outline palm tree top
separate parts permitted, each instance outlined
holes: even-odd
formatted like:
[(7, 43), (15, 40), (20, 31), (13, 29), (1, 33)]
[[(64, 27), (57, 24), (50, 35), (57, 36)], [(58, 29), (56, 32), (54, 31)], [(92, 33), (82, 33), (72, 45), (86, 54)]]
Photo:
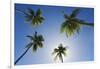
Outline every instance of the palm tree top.
[(28, 8), (26, 13), (28, 14), (24, 17), (26, 17), (26, 21), (29, 22), (31, 22), (33, 26), (36, 26), (40, 24), (44, 21), (44, 17), (42, 16), (42, 12), (40, 8), (35, 11), (33, 9), (29, 8)]
[[(37, 51), (37, 48), (42, 48), (43, 47), (43, 43), (44, 39), (42, 35), (38, 35), (36, 31), (35, 32), (33, 36), (27, 35), (27, 36), (31, 41), (31, 43), (28, 44), (31, 44), (32, 43), (33, 51)], [(26, 48), (29, 47), (31, 46), (26, 46)]]
[(94, 24), (92, 23), (85, 22), (85, 21), (78, 18), (77, 17), (80, 12), (80, 8), (75, 8), (70, 15), (64, 13), (64, 19), (65, 19), (61, 26), (61, 33), (64, 32), (65, 32), (67, 36), (70, 36), (73, 35), (76, 31), (78, 34), (82, 25), (92, 26), (93, 28)]
[(41, 24), (43, 24), (41, 23), (45, 20), (42, 14), (42, 12), (40, 8), (36, 10), (36, 11), (31, 8), (27, 8), (27, 10), (26, 11), (22, 11), (18, 9), (16, 9), (17, 11), (25, 15), (25, 21), (32, 24), (33, 26), (37, 26)]
[(54, 61), (55, 60), (56, 60), (58, 56), (59, 58), (63, 63), (63, 56), (66, 56), (66, 50), (67, 50), (65, 46), (64, 48), (62, 44), (59, 44), (58, 48), (55, 48), (52, 54), (55, 55)]

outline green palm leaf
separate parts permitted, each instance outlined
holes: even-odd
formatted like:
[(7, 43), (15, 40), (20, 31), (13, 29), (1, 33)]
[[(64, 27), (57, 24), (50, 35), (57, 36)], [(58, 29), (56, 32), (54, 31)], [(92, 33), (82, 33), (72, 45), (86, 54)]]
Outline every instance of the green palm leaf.
[(39, 8), (36, 13), (36, 16), (41, 16), (42, 12)]
[(76, 8), (72, 13), (70, 16), (72, 18), (74, 18), (79, 14), (80, 10), (79, 8)]
[(37, 44), (35, 44), (31, 47), (33, 47), (33, 52), (37, 51), (38, 48)]
[(29, 35), (25, 36), (27, 37), (31, 40), (34, 40), (34, 37)]

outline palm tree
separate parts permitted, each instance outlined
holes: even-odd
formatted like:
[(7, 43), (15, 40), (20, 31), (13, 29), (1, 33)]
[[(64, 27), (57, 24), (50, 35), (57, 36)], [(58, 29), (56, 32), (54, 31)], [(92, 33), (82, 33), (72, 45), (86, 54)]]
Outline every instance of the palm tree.
[(32, 48), (34, 53), (35, 52), (36, 52), (38, 48), (42, 48), (43, 47), (43, 43), (44, 39), (42, 35), (37, 35), (37, 32), (34, 32), (36, 33), (32, 36), (28, 35), (26, 36), (31, 40), (28, 45), (26, 45), (25, 49), (26, 47), (26, 51), (16, 60), (14, 64), (16, 65), (21, 58), (27, 53), (30, 48)]
[(94, 27), (94, 24), (92, 23), (85, 22), (85, 21), (78, 18), (77, 17), (78, 13), (79, 15), (80, 9), (81, 8), (77, 8), (74, 10), (73, 11), (70, 15), (68, 15), (63, 12), (64, 14), (65, 21), (62, 23), (61, 28), (61, 33), (64, 32), (65, 32), (67, 36), (71, 36), (72, 35), (76, 32), (79, 33), (81, 26), (86, 25), (87, 26)]
[(55, 55), (54, 61), (55, 60), (58, 58), (59, 58), (59, 61), (60, 59), (63, 64), (63, 56), (66, 56), (66, 50), (67, 50), (65, 46), (64, 48), (62, 44), (61, 44), (57, 47), (59, 48), (55, 48), (52, 54)]
[(26, 12), (16, 9), (16, 11), (17, 11), (25, 15), (25, 19), (27, 23), (28, 22), (32, 24), (34, 26), (36, 26), (42, 24), (43, 20), (44, 22), (44, 17), (42, 16), (42, 12), (39, 8), (36, 12), (30, 8), (28, 8)]

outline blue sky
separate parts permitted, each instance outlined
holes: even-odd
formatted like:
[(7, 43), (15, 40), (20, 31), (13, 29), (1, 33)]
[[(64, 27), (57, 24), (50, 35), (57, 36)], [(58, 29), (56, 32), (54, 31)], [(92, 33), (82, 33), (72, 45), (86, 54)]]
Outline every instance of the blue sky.
[[(17, 65), (21, 65), (38, 64), (42, 64), (55, 63), (59, 63), (58, 61), (54, 61), (54, 56), (51, 55), (51, 52), (52, 54), (54, 48), (59, 47), (57, 46), (61, 43), (65, 46), (69, 46), (69, 48), (67, 52), (67, 56), (65, 57), (64, 58), (64, 63), (71, 62), (88, 61), (93, 61), (94, 59), (94, 29), (93, 27), (85, 26), (81, 27), (80, 33), (79, 34), (75, 33), (76, 34), (68, 38), (66, 37), (65, 33), (62, 33), (61, 35), (60, 30), (61, 24), (62, 24), (64, 20), (62, 12), (63, 11), (68, 14), (72, 14), (70, 13), (76, 8), (74, 7), (67, 7), (53, 6), (37, 5), (19, 4), (15, 4), (15, 8), (18, 9), (22, 11), (26, 11), (28, 9), (26, 8), (31, 8), (36, 11), (39, 7), (42, 11), (43, 15), (45, 18), (45, 19), (42, 24), (36, 27), (34, 27), (30, 24), (32, 23), (26, 23), (25, 20), (24, 15), (16, 11), (15, 12), (15, 60), (13, 61), (17, 60), (20, 55), (26, 50), (25, 47), (28, 44), (29, 40), (26, 36), (27, 35), (33, 35), (35, 30), (36, 32), (37, 30), (38, 34), (42, 34), (45, 39), (44, 43), (44, 47), (40, 49), (39, 48), (37, 52), (33, 52), (31, 48), (27, 53), (17, 64)], [(92, 8), (82, 8), (81, 6), (81, 10), (78, 16), (77, 17), (90, 23), (94, 23), (94, 9)]]

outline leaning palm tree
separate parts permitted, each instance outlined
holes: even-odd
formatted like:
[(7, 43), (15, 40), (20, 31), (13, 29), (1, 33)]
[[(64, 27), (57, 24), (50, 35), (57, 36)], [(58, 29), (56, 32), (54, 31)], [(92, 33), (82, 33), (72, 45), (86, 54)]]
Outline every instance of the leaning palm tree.
[(63, 64), (63, 56), (66, 56), (66, 50), (67, 50), (65, 46), (64, 48), (62, 44), (61, 44), (57, 47), (59, 48), (55, 48), (52, 54), (55, 55), (54, 61), (55, 60), (58, 58), (59, 58), (59, 59)]
[(30, 40), (29, 44), (26, 45), (26, 51), (16, 60), (14, 64), (16, 65), (21, 58), (27, 53), (30, 48), (32, 48), (34, 53), (35, 52), (36, 52), (38, 48), (42, 48), (43, 47), (43, 43), (44, 39), (42, 35), (37, 35), (37, 32), (34, 32), (36, 33), (32, 36), (28, 35), (27, 36)]
[(30, 23), (34, 26), (36, 26), (42, 24), (44, 20), (44, 17), (42, 16), (42, 12), (39, 8), (36, 12), (32, 9), (30, 8), (28, 8), (26, 12), (16, 9), (16, 11), (17, 11), (25, 15), (25, 21)]
[(79, 33), (81, 26), (86, 25), (87, 26), (94, 27), (94, 24), (92, 23), (85, 22), (85, 21), (78, 18), (77, 17), (78, 13), (79, 15), (80, 9), (81, 8), (77, 8), (74, 10), (73, 11), (70, 15), (68, 15), (63, 12), (64, 14), (65, 21), (62, 23), (61, 28), (61, 32), (65, 32), (67, 36), (71, 36), (72, 35), (76, 32)]

